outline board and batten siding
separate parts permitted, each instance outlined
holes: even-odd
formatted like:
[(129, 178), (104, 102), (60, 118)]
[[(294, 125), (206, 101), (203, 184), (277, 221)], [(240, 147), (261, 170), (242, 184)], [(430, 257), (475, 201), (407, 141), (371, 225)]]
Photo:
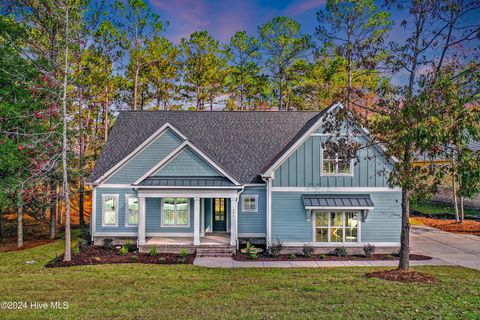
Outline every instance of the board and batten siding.
[[(244, 234), (265, 234), (266, 230), (266, 191), (265, 186), (261, 186), (257, 187), (245, 187), (244, 191), (241, 194), (238, 203), (238, 231), (239, 235)], [(242, 212), (242, 195), (258, 195), (258, 212)]]
[[(126, 218), (125, 199), (125, 195), (129, 194), (137, 196), (137, 192), (129, 188), (96, 188), (96, 200), (95, 204), (96, 208), (95, 219), (95, 233), (136, 233), (138, 229), (136, 226), (125, 226)], [(118, 226), (102, 226), (102, 194), (118, 195)]]
[(175, 133), (171, 130), (167, 129), (149, 145), (131, 159), (121, 168), (105, 181), (106, 184), (129, 184), (134, 182), (149, 170), (181, 144), (183, 140)]
[[(310, 136), (296, 151), (277, 168), (274, 174), (273, 187), (388, 187), (388, 173), (392, 170), (392, 165), (379, 150), (378, 147), (373, 146), (359, 151), (358, 161), (355, 161), (353, 176), (326, 176), (321, 174), (321, 143), (328, 138), (324, 136)], [(358, 138), (363, 144), (367, 138), (359, 136)]]
[(152, 176), (196, 176), (221, 176), (221, 174), (219, 173), (209, 164), (188, 147), (183, 150), (166, 164), (159, 170)]
[[(313, 192), (272, 192), (272, 241), (279, 240), (287, 243), (309, 243), (313, 241), (313, 227), (314, 219), (312, 218), (308, 221), (306, 211), (301, 196)], [(399, 243), (400, 239), (401, 219), (401, 191), (387, 191), (385, 192), (351, 192), (357, 194), (369, 194), (374, 204), (375, 209), (368, 212), (366, 220), (361, 222), (361, 237), (360, 241), (363, 243)], [(322, 194), (334, 193), (339, 194), (334, 192), (322, 192)]]

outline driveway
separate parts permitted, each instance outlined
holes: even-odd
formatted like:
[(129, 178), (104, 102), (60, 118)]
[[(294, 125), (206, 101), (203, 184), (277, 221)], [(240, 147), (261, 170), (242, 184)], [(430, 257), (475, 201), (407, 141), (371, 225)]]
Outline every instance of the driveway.
[(473, 269), (480, 270), (480, 237), (476, 236), (450, 233), (426, 226), (412, 226), (410, 237), (411, 247), (411, 252), (417, 254), (421, 254), (429, 256), (448, 263)]

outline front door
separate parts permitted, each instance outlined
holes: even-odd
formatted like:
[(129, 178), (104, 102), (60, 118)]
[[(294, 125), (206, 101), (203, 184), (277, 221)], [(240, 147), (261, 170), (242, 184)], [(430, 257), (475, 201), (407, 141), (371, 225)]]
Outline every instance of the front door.
[(213, 202), (214, 202), (213, 209), (213, 231), (216, 232), (225, 232), (226, 230), (226, 203), (225, 199), (221, 198), (215, 198)]

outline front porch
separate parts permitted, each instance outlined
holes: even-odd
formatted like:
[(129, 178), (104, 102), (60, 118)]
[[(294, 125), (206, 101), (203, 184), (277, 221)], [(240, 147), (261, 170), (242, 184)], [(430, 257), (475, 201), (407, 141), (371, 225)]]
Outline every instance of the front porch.
[(215, 249), (228, 249), (232, 252), (236, 249), (236, 245), (231, 245), (231, 239), (230, 234), (224, 233), (213, 233), (207, 234), (200, 238), (200, 244), (196, 245), (193, 237), (162, 237), (158, 236), (147, 238), (145, 244), (139, 246), (140, 252), (148, 252), (152, 247), (156, 247), (157, 252), (177, 252), (183, 248), (187, 249), (191, 253), (195, 253), (199, 249), (206, 249), (210, 248)]

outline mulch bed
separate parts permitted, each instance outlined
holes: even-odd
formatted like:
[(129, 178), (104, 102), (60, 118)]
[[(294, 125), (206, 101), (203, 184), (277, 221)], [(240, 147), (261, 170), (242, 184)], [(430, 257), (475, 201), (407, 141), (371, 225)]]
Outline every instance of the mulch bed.
[(422, 217), (415, 216), (414, 219), (426, 225), (445, 231), (454, 233), (469, 234), (473, 235), (480, 236), (480, 221), (466, 220), (462, 223), (457, 222), (454, 220), (450, 220), (438, 219)]
[(43, 239), (32, 239), (30, 240), (25, 240), (23, 246), (24, 247), (18, 248), (17, 245), (16, 240), (2, 244), (0, 244), (0, 252), (5, 252), (18, 251), (32, 248), (50, 243), (54, 241), (55, 240)]
[(438, 279), (431, 275), (424, 273), (413, 271), (404, 271), (396, 269), (394, 270), (384, 270), (365, 274), (367, 278), (377, 278), (392, 281), (407, 283), (434, 283), (438, 282)]
[[(130, 252), (124, 255), (119, 255), (117, 249), (105, 249), (99, 246), (86, 246), (79, 252), (81, 253), (72, 254), (72, 260), (67, 262), (63, 262), (63, 255), (56, 258), (48, 263), (45, 267), (61, 267), (87, 265), (110, 264), (135, 263), (150, 264), (192, 264), (195, 257), (194, 255), (189, 255), (183, 259), (179, 254), (165, 253), (159, 253), (155, 256), (151, 256), (147, 253)], [(132, 258), (136, 256), (138, 258)]]
[[(362, 261), (366, 260), (389, 261), (398, 261), (399, 259), (398, 255), (380, 254), (375, 254), (369, 257), (362, 255), (348, 255), (343, 257), (334, 255), (314, 255), (308, 258), (301, 255), (295, 255), (295, 257), (288, 255), (280, 255), (276, 257), (269, 256), (265, 255), (260, 255), (255, 259), (251, 258), (245, 254), (239, 253), (233, 256), (233, 259), (239, 261)], [(412, 254), (410, 256), (410, 260), (431, 260), (432, 258), (428, 256)]]

